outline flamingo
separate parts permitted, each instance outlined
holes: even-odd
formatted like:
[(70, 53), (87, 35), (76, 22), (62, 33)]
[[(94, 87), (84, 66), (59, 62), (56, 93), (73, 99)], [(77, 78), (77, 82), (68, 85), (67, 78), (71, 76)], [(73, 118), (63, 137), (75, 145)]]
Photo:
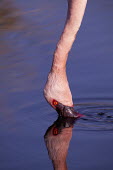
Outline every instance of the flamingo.
[(76, 38), (77, 33), (79, 30), (84, 14), (87, 2), (87, 0), (68, 0), (68, 5), (67, 16), (63, 31), (58, 42), (55, 50), (53, 56), (53, 60), (50, 72), (49, 73), (46, 84), (44, 90), (44, 94), (45, 98), (50, 105), (55, 109), (57, 110), (57, 105), (59, 106), (60, 103), (59, 111), (62, 107), (63, 109), (61, 110), (65, 110), (70, 113), (66, 114), (68, 115), (63, 114), (63, 116), (73, 117), (77, 117), (77, 114), (75, 114), (72, 108), (73, 108), (73, 103), (72, 96), (68, 81), (66, 71), (66, 65), (68, 57), (68, 55)]
[(44, 136), (44, 138), (49, 157), (52, 161), (52, 162), (54, 169), (55, 170), (67, 170), (67, 166), (66, 159), (70, 142), (70, 141), (72, 137), (72, 131), (75, 121), (75, 119), (68, 117), (61, 117), (59, 116), (57, 120), (48, 128)]

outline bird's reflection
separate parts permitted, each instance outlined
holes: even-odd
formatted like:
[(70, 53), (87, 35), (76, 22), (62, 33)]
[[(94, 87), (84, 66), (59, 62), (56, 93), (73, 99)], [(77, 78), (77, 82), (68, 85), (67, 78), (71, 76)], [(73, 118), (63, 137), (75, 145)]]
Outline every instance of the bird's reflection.
[(66, 159), (69, 146), (70, 141), (72, 136), (72, 132), (73, 126), (76, 120), (75, 118), (71, 118), (61, 117), (59, 116), (57, 120), (48, 128), (44, 136), (45, 143), (48, 151), (48, 154), (51, 160), (52, 160), (52, 165), (53, 163), (54, 170), (67, 170), (67, 168)]

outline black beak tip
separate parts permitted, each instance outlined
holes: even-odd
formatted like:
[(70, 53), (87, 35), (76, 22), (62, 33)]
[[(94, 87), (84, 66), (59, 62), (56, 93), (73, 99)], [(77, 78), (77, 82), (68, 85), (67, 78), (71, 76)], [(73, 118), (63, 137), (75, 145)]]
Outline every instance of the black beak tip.
[(62, 105), (64, 104), (59, 103), (56, 107), (56, 110), (59, 115), (60, 116), (64, 117), (68, 117), (75, 118), (76, 119), (81, 117), (82, 115), (75, 111), (73, 107)]

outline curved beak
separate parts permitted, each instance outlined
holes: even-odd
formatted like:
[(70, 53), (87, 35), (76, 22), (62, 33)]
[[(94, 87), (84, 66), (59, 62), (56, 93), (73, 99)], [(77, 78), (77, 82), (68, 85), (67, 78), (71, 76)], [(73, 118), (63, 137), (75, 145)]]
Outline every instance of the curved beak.
[(76, 111), (75, 111), (74, 107), (66, 106), (62, 104), (57, 101), (56, 102), (55, 108), (57, 112), (59, 115), (59, 116), (66, 117), (71, 117), (76, 119), (82, 117), (83, 115), (79, 113)]

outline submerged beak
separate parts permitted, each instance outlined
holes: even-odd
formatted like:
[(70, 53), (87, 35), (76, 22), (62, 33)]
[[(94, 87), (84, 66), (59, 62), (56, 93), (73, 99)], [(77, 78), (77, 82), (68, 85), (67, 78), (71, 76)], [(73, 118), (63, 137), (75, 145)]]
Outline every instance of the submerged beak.
[(57, 112), (59, 115), (59, 116), (66, 117), (71, 117), (76, 119), (81, 117), (82, 115), (76, 111), (75, 112), (74, 107), (66, 106), (54, 100), (55, 105), (54, 103), (55, 107), (55, 108)]

